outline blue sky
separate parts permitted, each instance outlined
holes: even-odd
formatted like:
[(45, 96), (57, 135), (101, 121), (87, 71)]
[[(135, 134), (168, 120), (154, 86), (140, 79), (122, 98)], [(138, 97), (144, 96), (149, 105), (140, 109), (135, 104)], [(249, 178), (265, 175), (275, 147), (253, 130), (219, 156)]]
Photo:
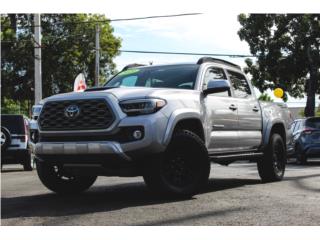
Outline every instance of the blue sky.
[[(116, 35), (122, 37), (122, 49), (133, 50), (166, 51), (185, 52), (215, 53), (240, 54), (250, 54), (248, 46), (245, 42), (241, 42), (237, 34), (240, 25), (237, 21), (237, 14), (216, 14), (207, 14), (170, 18), (152, 19), (135, 21), (121, 22), (113, 22), (112, 25), (114, 27)], [(200, 56), (163, 55), (153, 54), (141, 54), (123, 53), (115, 59), (119, 70), (128, 63), (137, 62), (147, 63), (151, 61), (156, 64), (175, 62), (195, 62)], [(243, 59), (225, 58), (226, 60), (230, 60), (244, 66)]]
[[(249, 47), (247, 43), (240, 40), (237, 32), (241, 26), (237, 20), (238, 12), (232, 12), (215, 11), (199, 15), (170, 18), (166, 18), (119, 22), (111, 22), (114, 29), (114, 34), (122, 38), (122, 49), (129, 50), (162, 51), (185, 52), (214, 53), (250, 55)], [(152, 61), (155, 64), (161, 64), (179, 62), (195, 62), (202, 56), (171, 55), (149, 54), (123, 53), (114, 60), (119, 71), (126, 65), (132, 63), (140, 63), (147, 64)], [(288, 106), (304, 106), (306, 99), (295, 99), (289, 98)], [(224, 57), (223, 59), (233, 62), (243, 67), (245, 66), (244, 58), (236, 58)], [(113, 13), (107, 17), (114, 18), (120, 18), (124, 16)], [(147, 14), (136, 14), (129, 17), (149, 16)], [(149, 15), (163, 15), (163, 13), (154, 13)], [(268, 94), (273, 97), (273, 93), (268, 90)], [(282, 102), (281, 98), (274, 101)]]

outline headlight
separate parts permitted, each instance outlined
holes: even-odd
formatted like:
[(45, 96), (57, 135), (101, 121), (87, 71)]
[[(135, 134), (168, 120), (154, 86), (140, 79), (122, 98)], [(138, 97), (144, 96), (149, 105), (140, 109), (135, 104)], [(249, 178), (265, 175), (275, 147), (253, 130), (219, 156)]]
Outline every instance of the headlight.
[(152, 98), (154, 99), (142, 99), (128, 100), (120, 102), (120, 106), (123, 112), (131, 116), (147, 114), (151, 114), (156, 112), (166, 105), (166, 101), (162, 99), (158, 99)]
[(32, 108), (32, 119), (37, 120), (40, 114), (41, 110), (43, 106), (41, 105), (34, 105)]

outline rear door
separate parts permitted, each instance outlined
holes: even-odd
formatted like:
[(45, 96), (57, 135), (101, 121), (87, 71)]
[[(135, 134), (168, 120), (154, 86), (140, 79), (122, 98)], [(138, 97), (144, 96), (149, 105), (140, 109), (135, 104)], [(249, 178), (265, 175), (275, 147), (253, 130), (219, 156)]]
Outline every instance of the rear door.
[[(236, 100), (231, 96), (231, 92), (227, 92), (215, 93), (206, 95), (204, 99), (209, 123), (208, 124), (210, 127), (210, 140), (208, 148), (210, 153), (224, 152), (229, 151), (235, 151), (238, 146), (238, 133), (237, 135), (238, 122), (236, 104)], [(214, 67), (209, 67), (205, 73), (203, 84), (203, 89), (206, 89), (209, 80), (216, 80), (223, 79), (227, 80), (226, 74), (222, 68)]]
[(227, 70), (228, 76), (232, 85), (233, 91), (236, 98), (237, 105), (238, 111), (238, 130), (239, 146), (240, 150), (250, 150), (258, 148), (260, 146), (262, 139), (262, 119), (260, 105), (258, 101), (252, 91), (248, 82), (246, 78), (242, 73), (234, 71)]

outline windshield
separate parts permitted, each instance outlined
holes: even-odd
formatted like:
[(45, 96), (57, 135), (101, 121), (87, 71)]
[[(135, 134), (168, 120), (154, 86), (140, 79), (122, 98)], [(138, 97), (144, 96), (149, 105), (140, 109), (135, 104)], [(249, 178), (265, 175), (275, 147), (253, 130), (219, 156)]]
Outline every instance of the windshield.
[(162, 88), (167, 88), (190, 89), (194, 89), (199, 66), (195, 64), (187, 64), (185, 65), (156, 66), (145, 67), (143, 68), (131, 68), (127, 70), (121, 72), (111, 79), (104, 85), (107, 87), (139, 87)]
[(307, 119), (306, 124), (307, 127), (313, 128), (320, 129), (320, 116), (319, 118), (317, 117), (316, 117), (314, 118)]

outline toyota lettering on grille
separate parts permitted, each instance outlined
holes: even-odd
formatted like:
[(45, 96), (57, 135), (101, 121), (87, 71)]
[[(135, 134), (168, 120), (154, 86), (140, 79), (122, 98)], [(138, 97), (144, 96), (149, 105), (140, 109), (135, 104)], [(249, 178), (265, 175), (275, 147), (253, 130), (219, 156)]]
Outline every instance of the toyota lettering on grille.
[(64, 113), (66, 117), (70, 119), (74, 119), (79, 116), (80, 112), (80, 108), (76, 105), (71, 105), (67, 107), (66, 106)]

